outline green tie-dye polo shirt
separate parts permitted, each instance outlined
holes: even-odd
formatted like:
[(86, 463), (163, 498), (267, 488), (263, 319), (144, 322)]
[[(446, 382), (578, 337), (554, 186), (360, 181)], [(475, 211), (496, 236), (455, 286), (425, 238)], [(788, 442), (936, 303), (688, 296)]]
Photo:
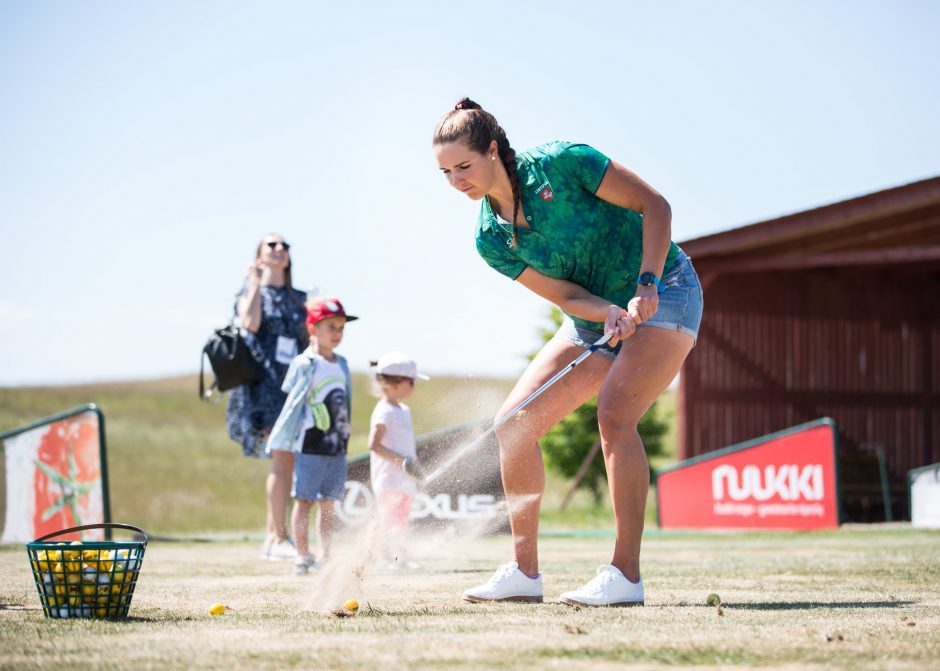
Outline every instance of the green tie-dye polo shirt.
[[(528, 266), (552, 278), (568, 280), (617, 305), (625, 307), (635, 293), (642, 260), (642, 214), (611, 204), (595, 196), (611, 159), (589, 146), (564, 142), (552, 142), (518, 154), (516, 158), (521, 188), (521, 204), (530, 228), (518, 227), (518, 248), (511, 248), (512, 226), (495, 215), (487, 198), (483, 199), (476, 234), (477, 250), (487, 264), (511, 279), (516, 279)], [(578, 326), (603, 331), (603, 324), (572, 317)], [(680, 250), (673, 241), (663, 268), (671, 267)]]

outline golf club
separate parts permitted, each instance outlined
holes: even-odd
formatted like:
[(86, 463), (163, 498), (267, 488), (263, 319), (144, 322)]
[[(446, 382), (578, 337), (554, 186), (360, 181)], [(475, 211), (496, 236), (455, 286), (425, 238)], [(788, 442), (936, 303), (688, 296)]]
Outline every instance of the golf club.
[(563, 368), (534, 392), (496, 422), (485, 432), (459, 450), (423, 480), (426, 485), (432, 483), (469, 452), (477, 447), (491, 434), (556, 382), (563, 377), (594, 352), (609, 341), (612, 336), (611, 332), (605, 334), (569, 364)]

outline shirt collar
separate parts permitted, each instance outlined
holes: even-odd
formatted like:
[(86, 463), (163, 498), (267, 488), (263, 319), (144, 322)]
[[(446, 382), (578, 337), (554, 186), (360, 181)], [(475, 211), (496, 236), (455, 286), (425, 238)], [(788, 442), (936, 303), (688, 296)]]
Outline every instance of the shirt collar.
[[(526, 192), (533, 186), (538, 186), (537, 179), (533, 169), (534, 162), (527, 152), (521, 152), (516, 155), (517, 170), (519, 174), (521, 191), (520, 200), (525, 206)], [(487, 196), (482, 199), (480, 217), (482, 231), (506, 232), (505, 228), (497, 220), (496, 214), (492, 209)], [(508, 232), (511, 236), (511, 226)]]

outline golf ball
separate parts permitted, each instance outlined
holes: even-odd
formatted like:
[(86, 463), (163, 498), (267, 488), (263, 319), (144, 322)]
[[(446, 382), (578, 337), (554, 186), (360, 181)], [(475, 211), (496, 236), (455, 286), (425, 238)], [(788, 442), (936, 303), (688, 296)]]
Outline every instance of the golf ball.
[(352, 612), (356, 612), (359, 607), (359, 602), (355, 599), (349, 599), (343, 603), (343, 607), (347, 610)]

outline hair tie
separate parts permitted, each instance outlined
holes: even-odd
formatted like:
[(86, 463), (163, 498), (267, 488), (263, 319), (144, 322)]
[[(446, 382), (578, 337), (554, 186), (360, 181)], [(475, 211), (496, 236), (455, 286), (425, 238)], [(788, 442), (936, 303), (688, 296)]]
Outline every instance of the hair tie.
[(465, 97), (458, 101), (455, 105), (454, 110), (482, 110), (482, 107), (471, 99)]

